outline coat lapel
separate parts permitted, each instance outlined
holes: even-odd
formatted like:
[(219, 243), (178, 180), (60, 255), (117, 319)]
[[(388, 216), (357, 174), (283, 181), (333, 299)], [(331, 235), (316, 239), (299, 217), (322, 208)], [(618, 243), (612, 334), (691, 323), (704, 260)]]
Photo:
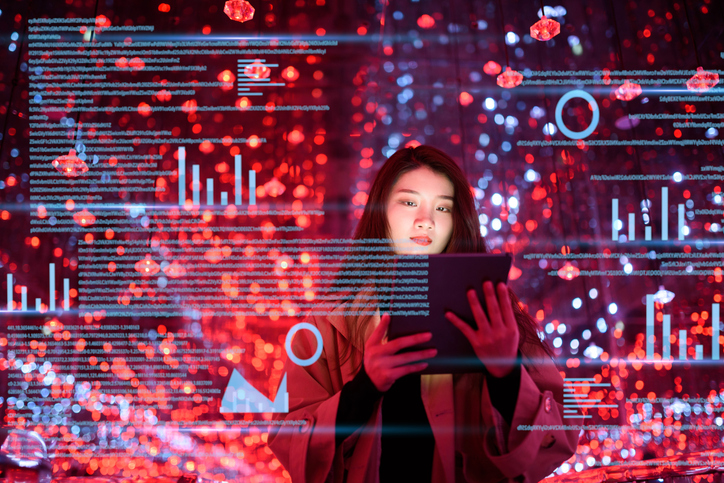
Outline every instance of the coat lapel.
[[(421, 376), (421, 396), (432, 431), (447, 483), (455, 482), (455, 444), (454, 431), (455, 427), (453, 393), (453, 376), (449, 374), (435, 374)], [(329, 323), (334, 326), (345, 339), (350, 340), (349, 330), (344, 315), (347, 304), (341, 304), (327, 316)], [(368, 327), (367, 337), (380, 322), (380, 315), (378, 310)], [(362, 353), (363, 347), (359, 346), (357, 341), (352, 341), (353, 346)], [(381, 427), (381, 420), (377, 412), (377, 425)], [(379, 449), (379, 434), (377, 434), (377, 449)], [(373, 448), (369, 447), (367, 451), (374, 453)], [(374, 456), (379, 460), (379, 454)], [(433, 474), (437, 473), (433, 468)]]
[(433, 374), (421, 376), (421, 395), (436, 444), (436, 448), (440, 457), (447, 482), (451, 483), (455, 482), (455, 425), (453, 397), (453, 374)]

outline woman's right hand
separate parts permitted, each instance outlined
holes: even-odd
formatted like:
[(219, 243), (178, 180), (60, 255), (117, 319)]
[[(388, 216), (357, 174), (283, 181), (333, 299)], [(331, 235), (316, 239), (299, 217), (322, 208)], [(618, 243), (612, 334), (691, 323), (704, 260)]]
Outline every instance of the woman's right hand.
[(380, 392), (386, 392), (396, 380), (406, 375), (421, 371), (426, 368), (428, 364), (424, 362), (413, 362), (434, 357), (437, 353), (437, 349), (429, 349), (399, 354), (396, 353), (402, 349), (426, 342), (431, 339), (432, 334), (428, 332), (401, 337), (389, 342), (383, 342), (390, 320), (390, 315), (386, 313), (381, 316), (380, 322), (366, 341), (364, 355), (364, 367), (371, 381)]

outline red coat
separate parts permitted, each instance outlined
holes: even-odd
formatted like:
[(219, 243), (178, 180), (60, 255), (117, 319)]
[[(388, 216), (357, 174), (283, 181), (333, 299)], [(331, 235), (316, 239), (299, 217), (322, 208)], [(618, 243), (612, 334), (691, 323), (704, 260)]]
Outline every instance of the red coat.
[[(579, 419), (563, 419), (563, 379), (550, 358), (537, 346), (527, 345), (522, 348), (524, 360), (517, 403), (510, 427), (491, 403), (483, 374), (439, 375), (422, 375), (421, 396), (436, 443), (432, 471), (432, 482), (496, 482), (514, 478), (518, 481), (534, 482), (544, 478), (576, 452), (579, 430), (550, 429), (542, 430), (518, 430), (518, 425), (578, 425)], [(289, 420), (307, 420), (306, 425), (274, 427), (269, 436), (269, 447), (290, 474), (293, 483), (379, 483), (381, 400), (377, 403), (364, 432), (359, 430), (347, 438), (340, 447), (335, 447), (335, 423), (341, 388), (356, 375), (351, 361), (360, 361), (360, 347), (353, 347), (354, 356), (340, 366), (339, 362), (348, 337), (343, 305), (327, 316), (309, 316), (306, 321), (319, 328), (323, 341), (322, 356), (310, 366), (302, 367), (288, 361), (286, 366), (289, 400), (289, 413), (275, 416)], [(293, 339), (293, 354), (302, 359), (310, 358), (316, 349), (315, 335), (308, 330), (300, 330)]]

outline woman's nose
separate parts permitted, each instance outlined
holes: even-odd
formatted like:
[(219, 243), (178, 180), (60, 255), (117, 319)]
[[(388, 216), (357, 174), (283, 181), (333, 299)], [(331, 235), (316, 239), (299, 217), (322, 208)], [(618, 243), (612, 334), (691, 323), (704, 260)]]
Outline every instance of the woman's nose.
[(432, 229), (434, 225), (431, 219), (426, 217), (427, 218), (419, 218), (417, 219), (415, 224), (416, 228), (428, 229)]

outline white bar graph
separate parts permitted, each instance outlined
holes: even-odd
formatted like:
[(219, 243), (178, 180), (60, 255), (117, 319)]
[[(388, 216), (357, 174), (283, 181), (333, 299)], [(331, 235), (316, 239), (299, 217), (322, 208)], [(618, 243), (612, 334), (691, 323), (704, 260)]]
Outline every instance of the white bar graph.
[(587, 393), (575, 393), (577, 386), (582, 388), (599, 387), (610, 387), (612, 383), (595, 382), (595, 378), (564, 378), (563, 418), (592, 418), (591, 414), (583, 414), (581, 410), (584, 409), (617, 408), (618, 404), (601, 404), (602, 399), (597, 399), (589, 398)]
[(654, 296), (653, 294), (647, 294), (646, 297), (646, 359), (650, 360), (654, 360), (654, 321), (655, 317)]
[[(14, 306), (14, 278), (12, 274), (6, 274), (7, 286), (7, 311), (17, 310), (25, 312), (32, 310), (30, 304), (34, 299), (29, 298), (27, 286), (20, 286), (20, 302)], [(49, 278), (47, 311), (56, 311), (56, 299), (55, 264), (50, 262), (48, 272)], [(66, 311), (69, 307), (70, 289), (70, 278), (63, 279), (64, 297), (63, 307)], [(34, 310), (40, 312), (43, 306), (42, 298), (35, 297), (34, 300)]]
[(618, 223), (619, 221), (618, 217), (619, 211), (619, 201), (617, 198), (612, 198), (612, 241), (618, 241)]
[(237, 63), (237, 94), (241, 96), (260, 96), (264, 94), (261, 92), (250, 92), (250, 88), (245, 86), (263, 87), (266, 86), (285, 86), (287, 83), (272, 83), (270, 78), (255, 78), (246, 74), (246, 68), (252, 63), (262, 64), (267, 68), (280, 66), (277, 64), (267, 64), (264, 59), (257, 59), (255, 60), (249, 59), (239, 60)]
[[(178, 202), (179, 206), (183, 206), (187, 202), (186, 198), (187, 178), (185, 170), (186, 166), (186, 152), (184, 147), (179, 147), (178, 155), (179, 159), (178, 173), (179, 185), (179, 198)], [(201, 166), (197, 164), (192, 164), (191, 183), (191, 188), (192, 192), (191, 199), (192, 206), (197, 207), (201, 206), (201, 193), (202, 187), (201, 174), (200, 170)], [(234, 155), (234, 204), (238, 206), (242, 205), (242, 155)], [(207, 206), (214, 206), (214, 191), (215, 180), (211, 178), (206, 178), (204, 189), (206, 190), (205, 199)], [(253, 170), (249, 170), (249, 205), (256, 205), (256, 172)], [(220, 194), (220, 204), (223, 206), (230, 204), (229, 195), (229, 191), (222, 191)]]
[(712, 304), (712, 360), (719, 360), (720, 358), (720, 304), (716, 303), (717, 304)]
[(671, 317), (668, 313), (663, 316), (663, 335), (662, 339), (663, 341), (662, 360), (671, 360), (671, 341), (670, 337), (671, 333)]
[[(668, 241), (669, 233), (669, 204), (668, 187), (661, 187), (661, 241)], [(611, 239), (618, 242), (620, 230), (623, 228), (623, 222), (619, 217), (620, 200), (617, 198), (612, 198), (612, 228)], [(677, 240), (684, 240), (687, 234), (685, 214), (685, 204), (678, 204), (678, 227)], [(636, 218), (635, 213), (628, 213), (628, 241), (636, 241), (636, 236), (635, 230)], [(652, 226), (644, 225), (645, 241), (652, 241)]]
[(249, 170), (248, 174), (249, 178), (249, 205), (256, 205), (256, 179), (255, 174), (256, 174), (254, 170)]
[(661, 227), (662, 231), (661, 236), (662, 241), (667, 241), (668, 239), (668, 187), (662, 187), (661, 196)]
[(235, 155), (235, 205), (241, 206), (242, 202), (242, 188), (241, 190), (242, 182), (242, 155)]
[(199, 165), (192, 165), (192, 202), (193, 206), (200, 206), (200, 184)]
[(178, 147), (178, 174), (179, 192), (178, 203), (181, 207), (185, 204), (186, 198), (186, 178), (185, 174), (186, 164), (186, 154), (185, 147)]
[[(646, 332), (645, 336), (646, 346), (646, 360), (654, 360), (655, 322), (655, 304), (654, 295), (646, 294)], [(721, 351), (720, 345), (720, 304), (713, 302), (711, 311), (712, 333), (712, 360), (719, 360)], [(662, 360), (672, 360), (671, 349), (671, 314), (663, 314), (662, 335)], [(682, 328), (679, 332), (679, 360), (686, 360), (687, 342), (687, 331)], [(694, 346), (698, 352), (700, 349), (703, 358), (703, 345)]]
[(7, 274), (7, 311), (9, 312), (13, 310), (13, 278), (12, 274)]
[(56, 311), (55, 290), (55, 263), (51, 263), (49, 266), (49, 311)]

